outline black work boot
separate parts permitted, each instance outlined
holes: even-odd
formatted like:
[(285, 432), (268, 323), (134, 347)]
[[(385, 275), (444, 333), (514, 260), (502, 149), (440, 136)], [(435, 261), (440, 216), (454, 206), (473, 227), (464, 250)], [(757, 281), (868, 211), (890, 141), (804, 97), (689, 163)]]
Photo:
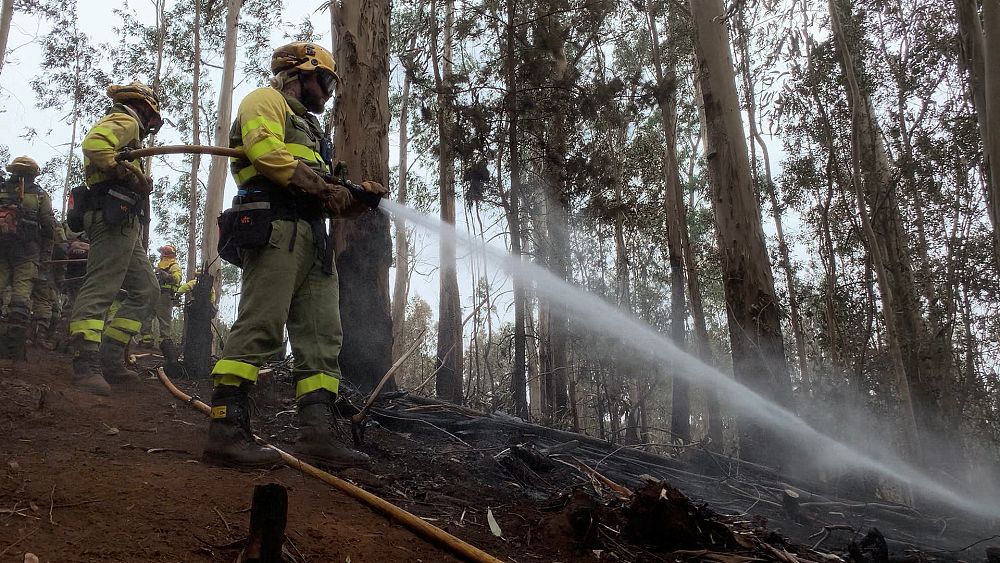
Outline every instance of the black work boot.
[(253, 440), (250, 425), (249, 400), (248, 396), (249, 384), (240, 387), (221, 385), (215, 388), (212, 400), (212, 410), (207, 442), (203, 452), (203, 461), (209, 464), (241, 468), (265, 468), (278, 465), (283, 462), (280, 454), (273, 449), (261, 447)]
[(100, 348), (100, 358), (103, 375), (106, 381), (113, 384), (137, 383), (141, 380), (138, 374), (126, 367), (124, 359), (124, 345), (115, 341), (105, 338), (102, 342)]
[(51, 328), (48, 319), (35, 319), (31, 329), (32, 338), (30, 339), (32, 344), (47, 350), (54, 350), (54, 346), (49, 338)]
[(302, 396), (298, 401), (298, 414), (300, 425), (300, 434), (295, 450), (298, 456), (305, 461), (318, 466), (336, 470), (354, 467), (367, 467), (370, 463), (370, 458), (365, 454), (347, 447), (334, 437), (333, 430), (335, 424), (334, 409), (336, 395), (326, 390), (317, 390)]
[(4, 342), (0, 346), (2, 349), (1, 358), (19, 361), (26, 359), (26, 342), (29, 336), (29, 330), (27, 318), (17, 315), (11, 314), (8, 319), (3, 337)]
[(81, 390), (95, 395), (106, 396), (110, 395), (110, 387), (102, 375), (100, 355), (95, 346), (84, 341), (81, 335), (77, 335), (72, 344), (74, 355), (72, 362), (72, 382), (75, 387)]

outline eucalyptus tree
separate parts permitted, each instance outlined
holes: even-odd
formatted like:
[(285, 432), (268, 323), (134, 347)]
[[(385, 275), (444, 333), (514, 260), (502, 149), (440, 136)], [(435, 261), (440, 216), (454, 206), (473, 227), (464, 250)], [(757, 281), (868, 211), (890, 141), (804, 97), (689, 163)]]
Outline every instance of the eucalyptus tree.
[(55, 18), (59, 15), (65, 13), (66, 3), (59, 0), (3, 0), (0, 4), (0, 74), (7, 59), (7, 49), (10, 29), (15, 11), (27, 14), (37, 14), (47, 18)]
[[(389, 26), (390, 4), (386, 1), (329, 3), (333, 41), (333, 54), (339, 65), (341, 80), (338, 85), (338, 100), (334, 112), (334, 149), (339, 159), (346, 161), (351, 176), (389, 184), (388, 148), (389, 108)], [(392, 336), (388, 276), (392, 253), (388, 218), (382, 213), (369, 211), (357, 219), (338, 221), (336, 241), (344, 340), (340, 359), (346, 380), (363, 390), (373, 389), (392, 363)]]
[(77, 7), (75, 0), (67, 3), (55, 19), (53, 29), (42, 38), (42, 59), (39, 65), (40, 73), (32, 80), (31, 85), (36, 95), (36, 105), (43, 109), (64, 109), (69, 105), (69, 110), (63, 117), (64, 122), (70, 126), (70, 139), (65, 163), (66, 171), (63, 180), (62, 211), (65, 215), (67, 198), (74, 169), (81, 122), (93, 122), (107, 108), (108, 102), (104, 92), (111, 80), (101, 66), (103, 51), (93, 44), (91, 38), (78, 28)]
[[(415, 5), (396, 4), (393, 14), (394, 21), (392, 41), (392, 49), (402, 69), (403, 81), (398, 100), (399, 163), (396, 188), (397, 202), (407, 206), (409, 198), (410, 157), (409, 148), (410, 132), (411, 88), (418, 58), (417, 41), (424, 26), (423, 0), (416, 0)], [(394, 260), (396, 269), (391, 306), (391, 316), (393, 324), (393, 362), (401, 356), (406, 346), (402, 332), (406, 314), (411, 273), (410, 260), (410, 243), (405, 221), (397, 216), (394, 220), (395, 242), (395, 253)]]
[[(697, 72), (705, 112), (708, 162), (729, 323), (730, 343), (736, 377), (758, 392), (788, 409), (794, 408), (772, 271), (765, 246), (759, 207), (753, 183), (740, 113), (730, 43), (722, 0), (691, 0), (690, 5), (698, 66)], [(785, 454), (775, 435), (747, 418), (739, 421), (740, 453), (742, 458), (753, 461), (780, 461)]]

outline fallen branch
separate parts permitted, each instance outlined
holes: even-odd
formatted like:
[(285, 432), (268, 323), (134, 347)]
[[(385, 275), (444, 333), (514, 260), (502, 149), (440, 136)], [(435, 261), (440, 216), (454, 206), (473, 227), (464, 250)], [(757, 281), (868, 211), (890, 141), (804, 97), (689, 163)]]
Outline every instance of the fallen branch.
[(378, 397), (385, 384), (402, 365), (418, 348), (427, 329), (425, 327), (417, 336), (409, 349), (406, 350), (388, 370), (377, 385), (370, 394), (361, 410), (351, 417), (352, 424), (359, 424), (363, 422), (368, 412), (375, 401)]
[[(253, 436), (257, 442), (278, 452), (287, 466), (321, 480), (378, 512), (402, 524), (416, 534), (470, 561), (489, 563), (502, 563), (500, 560), (381, 498), (307, 463), (272, 445), (268, 444), (258, 437)], [(156, 372), (160, 380), (173, 395), (206, 415), (210, 414), (211, 406), (186, 394), (175, 386), (166, 375), (162, 368), (157, 368)]]
[(634, 493), (626, 487), (619, 484), (595, 470), (591, 468), (581, 461), (570, 456), (576, 463), (577, 468), (582, 472), (595, 479), (613, 491), (626, 498), (631, 497)]

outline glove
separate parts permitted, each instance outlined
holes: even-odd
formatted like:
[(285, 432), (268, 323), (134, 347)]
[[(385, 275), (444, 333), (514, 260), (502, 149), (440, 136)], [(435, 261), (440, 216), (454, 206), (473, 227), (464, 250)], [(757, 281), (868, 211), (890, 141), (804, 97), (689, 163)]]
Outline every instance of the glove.
[(115, 174), (122, 183), (133, 192), (144, 195), (148, 195), (152, 189), (153, 182), (151, 177), (142, 173), (132, 166), (123, 162), (119, 162), (115, 168)]
[(358, 199), (363, 203), (374, 209), (378, 207), (382, 197), (388, 194), (388, 190), (378, 182), (369, 180), (362, 182), (361, 186), (353, 185), (352, 195)]

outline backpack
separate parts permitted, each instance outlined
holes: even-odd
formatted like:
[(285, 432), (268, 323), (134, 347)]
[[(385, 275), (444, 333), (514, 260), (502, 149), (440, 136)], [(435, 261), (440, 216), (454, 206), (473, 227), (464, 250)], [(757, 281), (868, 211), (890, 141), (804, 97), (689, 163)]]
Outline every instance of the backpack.
[(0, 236), (12, 236), (16, 235), (18, 231), (19, 215), (19, 205), (15, 204), (8, 204), (0, 206)]
[(89, 203), (88, 201), (90, 193), (88, 186), (84, 184), (74, 187), (70, 193), (67, 204), (66, 222), (68, 227), (74, 232), (80, 232), (84, 231), (83, 219)]

